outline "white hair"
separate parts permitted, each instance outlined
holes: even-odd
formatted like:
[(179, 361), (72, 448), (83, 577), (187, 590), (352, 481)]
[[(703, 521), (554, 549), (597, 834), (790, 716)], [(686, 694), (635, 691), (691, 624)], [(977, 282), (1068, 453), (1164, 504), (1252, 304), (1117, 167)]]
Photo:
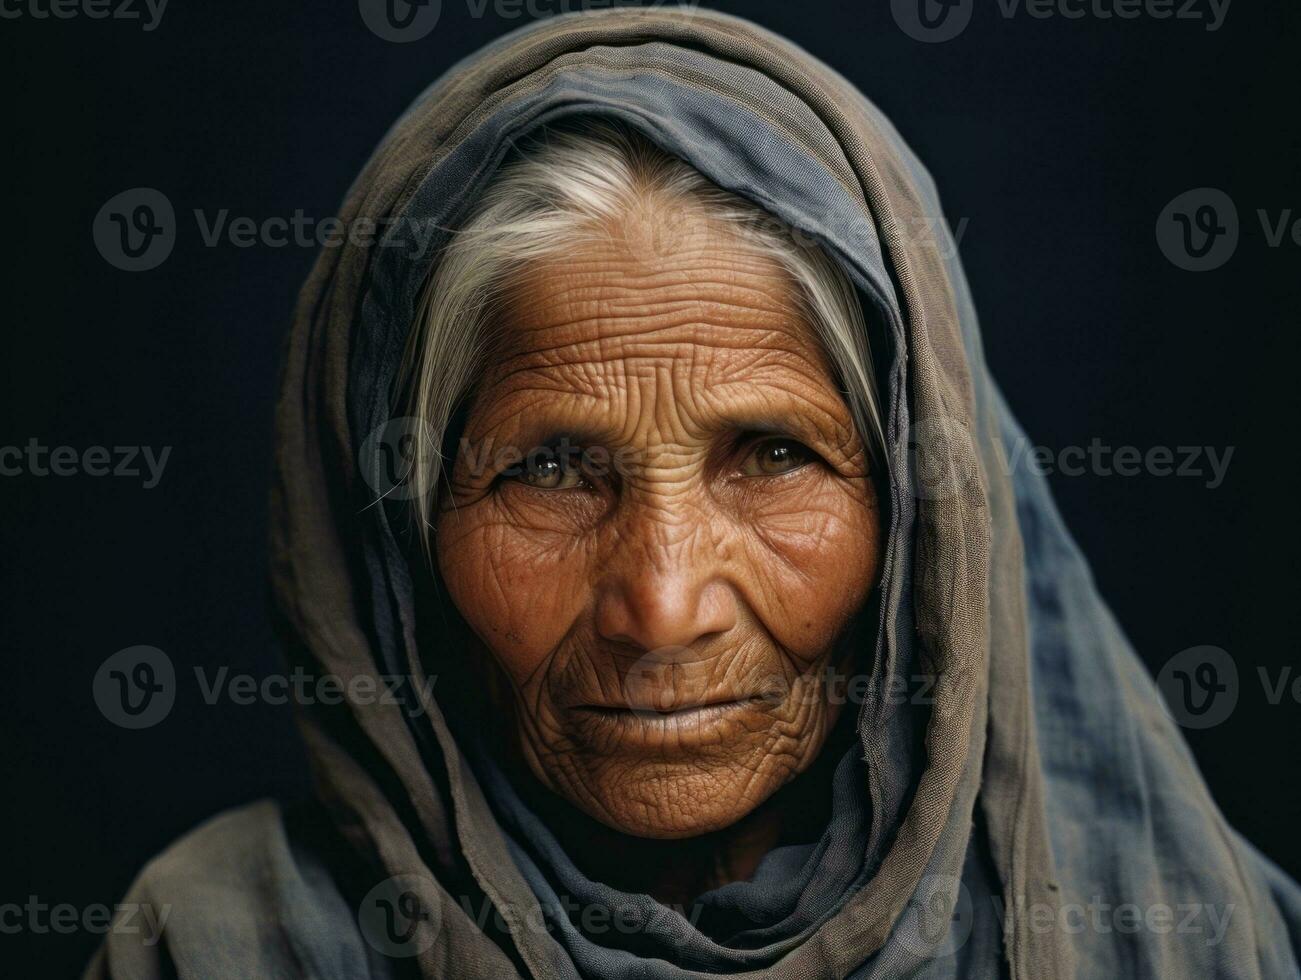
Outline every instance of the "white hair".
[(441, 449), (458, 410), (467, 401), (493, 349), (498, 314), (527, 264), (564, 255), (589, 241), (608, 241), (611, 225), (631, 214), (667, 209), (703, 215), (736, 235), (741, 242), (776, 261), (795, 283), (801, 312), (813, 329), (837, 377), (859, 435), (872, 459), (883, 460), (882, 424), (864, 314), (857, 293), (844, 271), (818, 245), (795, 234), (762, 208), (714, 184), (693, 167), (622, 124), (590, 120), (572, 129), (544, 129), (501, 168), (440, 256), (422, 292), (405, 355), (400, 393), (408, 414), (421, 422), (412, 450), (406, 491), (421, 527), (431, 528), (444, 460)]

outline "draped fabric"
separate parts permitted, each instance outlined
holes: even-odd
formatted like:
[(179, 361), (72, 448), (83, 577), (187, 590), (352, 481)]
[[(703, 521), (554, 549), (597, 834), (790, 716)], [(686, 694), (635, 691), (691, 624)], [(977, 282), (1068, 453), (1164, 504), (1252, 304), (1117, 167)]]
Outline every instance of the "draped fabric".
[[(932, 180), (881, 113), (844, 79), (793, 45), (743, 20), (694, 9), (613, 9), (553, 18), (508, 35), (446, 73), (393, 126), (347, 196), (340, 218), (385, 230), (323, 251), (303, 290), (286, 348), (276, 432), (272, 582), (290, 664), (346, 683), (395, 676), (407, 679), (394, 698), (306, 704), (299, 714), (319, 790), (316, 806), (283, 810), (269, 803), (218, 817), (146, 867), (132, 896), (173, 907), (160, 944), (114, 934), (91, 966), (91, 976), (498, 977), (938, 977), (1297, 976), (1296, 932), (1301, 906), (1296, 886), (1225, 826), (1145, 671), (1110, 617), (1052, 504), (1043, 480), (1005, 450), (1021, 433), (986, 370), (975, 313)], [(884, 342), (890, 522), (874, 642), (860, 657), (871, 675), (852, 748), (835, 766), (833, 817), (821, 842), (769, 855), (753, 879), (705, 897), (713, 910), (746, 920), (745, 928), (711, 928), (674, 910), (584, 879), (497, 769), (453, 730), (440, 707), (457, 698), (431, 666), (456, 655), (418, 623), (418, 590), (400, 507), (375, 503), (385, 464), (381, 434), (394, 422), (394, 382), (420, 291), (440, 246), (517, 143), (536, 129), (583, 115), (617, 119), (822, 246), (848, 272)], [(411, 930), (387, 951), (367, 916), (396, 881)], [(595, 929), (565, 898), (627, 915), (622, 929)]]

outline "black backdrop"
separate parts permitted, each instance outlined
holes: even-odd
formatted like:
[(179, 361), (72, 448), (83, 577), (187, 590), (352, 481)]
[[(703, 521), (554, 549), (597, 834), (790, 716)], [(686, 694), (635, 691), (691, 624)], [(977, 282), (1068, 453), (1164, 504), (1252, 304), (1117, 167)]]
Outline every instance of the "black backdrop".
[[(145, 859), (210, 813), (266, 795), (300, 793), (306, 780), (287, 708), (207, 702), (193, 683), (180, 683), (175, 708), (162, 723), (136, 732), (110, 724), (92, 698), (92, 678), (108, 654), (140, 643), (162, 648), (185, 677), (197, 666), (263, 677), (279, 667), (269, 634), (265, 578), (270, 427), (280, 340), (314, 247), (206, 243), (195, 216), (326, 219), (389, 124), (419, 91), (455, 60), (534, 15), (514, 0), (442, 0), (439, 23), (422, 41), (390, 44), (367, 28), (356, 1), (243, 5), (174, 0), (150, 31), (141, 20), (41, 17), (48, 0), (7, 0), (2, 30), (14, 53), (7, 95), (5, 394), (0, 446), (172, 446), (161, 479), (44, 475), (3, 456), (5, 707), (9, 837), (0, 903), (115, 903)], [(1290, 689), (1275, 699), (1274, 684), (1296, 665), (1297, 589), (1295, 386), (1301, 248), (1290, 234), (1271, 242), (1278, 220), (1299, 220), (1296, 40), (1301, 13), (1295, 4), (1232, 4), (1215, 31), (1209, 0), (1192, 5), (1204, 19), (1158, 18), (1159, 0), (1132, 19), (1104, 16), (1115, 0), (1068, 1), (1085, 15), (1033, 17), (1024, 6), (980, 0), (965, 31), (945, 43), (922, 43), (903, 30), (886, 0), (753, 0), (715, 5), (748, 16), (802, 44), (854, 80), (893, 120), (935, 174), (975, 292), (991, 367), (1034, 443), (1056, 452), (1068, 446), (1234, 447), (1222, 484), (1202, 476), (1054, 474), (1052, 488), (1116, 615), (1155, 676), (1173, 654), (1203, 644), (1225, 648), (1238, 666), (1238, 706), (1219, 725), (1187, 734), (1218, 801), (1234, 825), (1293, 874), (1301, 874), (1300, 706)], [(151, 271), (121, 272), (96, 248), (91, 226), (109, 198), (138, 186), (161, 190), (178, 215), (174, 251)], [(1236, 253), (1207, 272), (1180, 269), (1157, 240), (1158, 216), (1180, 193), (1205, 186), (1225, 191), (1241, 218)], [(42, 932), (24, 912), (21, 933), (0, 935), (0, 948), (37, 954), (42, 977), (73, 974), (100, 939), (92, 931)], [(579, 5), (530, 0), (535, 14)]]

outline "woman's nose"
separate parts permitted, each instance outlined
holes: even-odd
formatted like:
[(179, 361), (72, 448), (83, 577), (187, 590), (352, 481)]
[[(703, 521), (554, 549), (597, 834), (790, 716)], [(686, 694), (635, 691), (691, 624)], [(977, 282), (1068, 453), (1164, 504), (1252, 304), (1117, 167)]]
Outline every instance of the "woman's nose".
[(683, 560), (670, 566), (631, 565), (607, 580), (597, 599), (596, 626), (602, 638), (648, 651), (669, 647), (689, 647), (696, 642), (732, 629), (737, 623), (737, 600), (732, 588), (714, 575), (712, 569), (693, 567), (691, 558), (685, 555)]

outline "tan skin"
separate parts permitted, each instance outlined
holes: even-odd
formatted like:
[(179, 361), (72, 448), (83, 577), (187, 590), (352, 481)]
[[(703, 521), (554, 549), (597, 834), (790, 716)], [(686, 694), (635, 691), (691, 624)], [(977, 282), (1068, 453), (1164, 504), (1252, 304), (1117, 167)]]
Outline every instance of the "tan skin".
[[(825, 686), (842, 639), (878, 577), (881, 527), (867, 456), (817, 340), (798, 310), (794, 285), (781, 268), (702, 216), (673, 209), (672, 250), (638, 247), (664, 230), (654, 208), (612, 224), (608, 241), (581, 247), (522, 276), (503, 312), (504, 348), (472, 398), (464, 435), (435, 529), (437, 565), (448, 595), (495, 664), (515, 752), (541, 786), (588, 817), (553, 825), (582, 867), (604, 866), (607, 879), (665, 900), (687, 900), (702, 889), (750, 876), (762, 855), (791, 831), (795, 779), (815, 762), (840, 708)], [(546, 447), (520, 466), (505, 449)], [(683, 853), (697, 865), (683, 872)]]

